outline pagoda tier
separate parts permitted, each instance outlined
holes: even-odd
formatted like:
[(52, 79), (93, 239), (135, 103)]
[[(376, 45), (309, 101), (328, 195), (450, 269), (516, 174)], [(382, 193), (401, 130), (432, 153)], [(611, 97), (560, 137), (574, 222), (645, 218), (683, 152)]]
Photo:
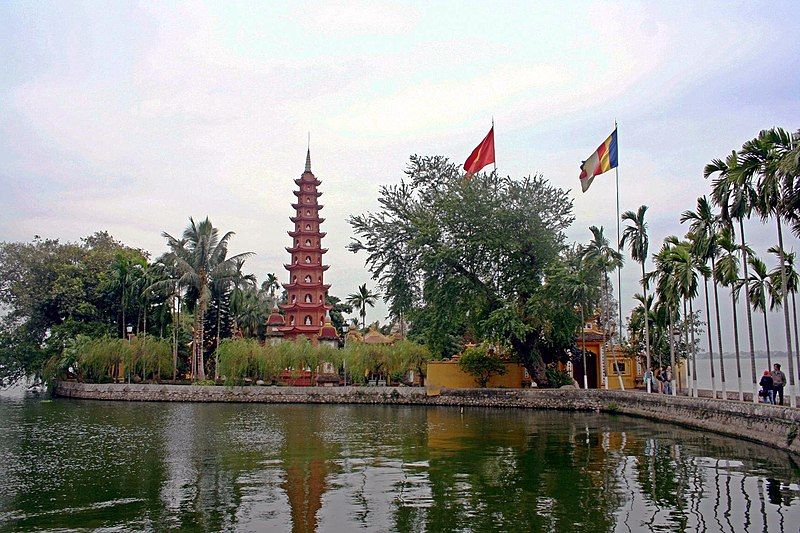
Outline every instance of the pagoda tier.
[(284, 264), (284, 269), (291, 271), (295, 269), (306, 271), (314, 270), (318, 269), (322, 271), (326, 271), (331, 267), (328, 265), (320, 265), (319, 263), (313, 264), (315, 263), (306, 264), (308, 263), (298, 263), (294, 264)]
[(315, 251), (319, 253), (323, 254), (327, 253), (328, 249), (326, 248), (318, 249), (302, 246), (298, 246), (294, 247), (285, 247), (285, 250), (290, 253), (301, 252), (301, 253), (306, 251), (310, 252)]
[(322, 193), (316, 189), (321, 183), (310, 170), (310, 150), (307, 154), (305, 170), (299, 179), (294, 180), (298, 187), (293, 193), (299, 200), (291, 205), (296, 214), (290, 218), (295, 230), (287, 232), (292, 239), (292, 246), (285, 247), (291, 258), (291, 263), (283, 265), (289, 272), (289, 282), (282, 284), (287, 294), (287, 301), (280, 306), (284, 313), (284, 324), (278, 328), (285, 338), (293, 339), (299, 336), (304, 336), (316, 343), (322, 329), (325, 325), (326, 315), (332, 307), (325, 302), (330, 285), (324, 283), (323, 275), (330, 265), (322, 265), (322, 257), (329, 250), (321, 247), (321, 240), (327, 234), (320, 231), (320, 226), (326, 219), (319, 217), (319, 211), (323, 207), (317, 202)]
[(325, 221), (325, 218), (320, 218), (317, 213), (311, 214), (300, 214), (298, 211), (298, 215), (290, 218), (291, 221), (295, 223), (299, 221), (316, 222), (318, 225)]
[[(293, 209), (298, 210), (302, 209), (310, 206), (307, 204), (291, 204)], [(324, 205), (317, 205), (313, 207), (318, 211), (324, 208)]]
[(289, 236), (294, 238), (299, 237), (314, 236), (318, 236), (320, 239), (326, 236), (328, 234), (325, 232), (315, 232), (303, 230), (302, 231), (298, 230), (299, 231), (291, 231), (287, 232)]
[[(293, 191), (293, 194), (298, 197), (301, 197), (305, 195), (312, 196), (320, 197), (324, 193), (317, 191), (312, 193), (311, 191), (305, 191), (299, 190), (301, 191)], [(317, 185), (319, 185), (319, 182), (317, 182)]]
[[(304, 181), (302, 177), (300, 178), (294, 180), (294, 181), (297, 185), (306, 184), (311, 184), (315, 186), (317, 186), (321, 185), (321, 181), (320, 181), (316, 179), (313, 181)], [(294, 193), (297, 194), (297, 192)]]

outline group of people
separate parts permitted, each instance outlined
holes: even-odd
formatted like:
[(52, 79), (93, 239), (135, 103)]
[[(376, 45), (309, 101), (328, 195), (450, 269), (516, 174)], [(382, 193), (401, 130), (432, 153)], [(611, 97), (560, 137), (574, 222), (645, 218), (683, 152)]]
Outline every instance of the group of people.
[(784, 389), (786, 382), (786, 376), (781, 370), (781, 365), (776, 363), (771, 372), (769, 369), (765, 371), (760, 381), (761, 390), (759, 394), (763, 403), (778, 404), (783, 406), (784, 400)]
[(665, 394), (672, 394), (672, 380), (673, 378), (671, 366), (667, 366), (665, 367), (657, 367), (650, 373), (646, 373), (645, 380), (650, 380), (651, 384), (650, 391)]

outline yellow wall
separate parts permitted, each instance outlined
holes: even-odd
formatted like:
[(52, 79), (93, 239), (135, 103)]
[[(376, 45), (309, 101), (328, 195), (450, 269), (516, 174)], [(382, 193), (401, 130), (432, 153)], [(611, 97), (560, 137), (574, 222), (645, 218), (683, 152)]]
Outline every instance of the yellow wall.
[[(461, 370), (457, 362), (445, 361), (429, 361), (427, 365), (426, 386), (430, 388), (478, 388), (473, 376)], [(493, 375), (488, 382), (488, 387), (521, 388), (525, 370), (519, 363), (506, 363), (507, 372), (503, 375)]]
[[(628, 357), (621, 357), (617, 360), (625, 364), (625, 371), (621, 373), (623, 383), (626, 390), (630, 390), (635, 388), (635, 362), (634, 358)], [(606, 371), (609, 389), (620, 389), (619, 382), (619, 378), (613, 364), (614, 359), (607, 354), (606, 363), (607, 366)]]

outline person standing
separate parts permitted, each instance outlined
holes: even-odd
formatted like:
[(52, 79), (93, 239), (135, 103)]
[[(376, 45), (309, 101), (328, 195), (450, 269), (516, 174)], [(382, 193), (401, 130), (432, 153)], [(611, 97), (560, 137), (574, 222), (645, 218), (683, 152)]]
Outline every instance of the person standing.
[(672, 394), (672, 373), (671, 366), (667, 366), (663, 372), (664, 380), (663, 378), (664, 388), (664, 393), (670, 395)]
[(773, 379), (771, 375), (769, 370), (765, 370), (765, 371), (759, 383), (762, 389), (761, 394), (764, 403), (774, 404), (773, 391)]
[(773, 382), (773, 403), (778, 403), (778, 397), (779, 399), (779, 404), (783, 406), (784, 400), (784, 395), (783, 390), (786, 383), (786, 376), (781, 370), (781, 364), (776, 363), (772, 372), (771, 375)]

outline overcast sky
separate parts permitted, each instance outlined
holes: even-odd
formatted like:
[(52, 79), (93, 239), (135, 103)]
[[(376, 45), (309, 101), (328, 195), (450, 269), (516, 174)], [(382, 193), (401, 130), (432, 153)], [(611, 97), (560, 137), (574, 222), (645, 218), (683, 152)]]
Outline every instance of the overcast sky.
[[(613, 173), (598, 177), (587, 194), (580, 194), (577, 169), (619, 121), (619, 151), (622, 210), (648, 205), (653, 252), (667, 234), (684, 233), (677, 216), (709, 190), (701, 169), (711, 158), (722, 157), (767, 126), (800, 127), (800, 29), (796, 2), (645, 3), (567, 2), (384, 3), (378, 2), (263, 3), (1, 2), (0, 17), (0, 240), (29, 240), (35, 235), (74, 240), (100, 229), (156, 255), (165, 249), (161, 232), (180, 233), (190, 218), (209, 215), (215, 226), (236, 232), (231, 251), (256, 251), (248, 266), (262, 279), (271, 271), (283, 277), (294, 180), (303, 172), (307, 131), (311, 132), (313, 171), (322, 181), (329, 281), (334, 295), (344, 297), (370, 278), (361, 257), (344, 250), (351, 235), (346, 216), (375, 209), (378, 187), (399, 182), (409, 154), (445, 155), (461, 163), (486, 133), (494, 115), (498, 171), (513, 176), (540, 172), (557, 185), (572, 190), (577, 218), (569, 237), (587, 241), (589, 224), (604, 225), (609, 236), (616, 235)], [(749, 237), (759, 254), (776, 241), (774, 225), (748, 224)], [(628, 306), (639, 272), (630, 260), (623, 273), (623, 302)], [(785, 347), (778, 314), (772, 317), (774, 347)], [(763, 346), (761, 320), (755, 320), (757, 345)], [(367, 315), (370, 321), (386, 315), (383, 306)], [(798, 240), (789, 236), (788, 248), (798, 250)]]

